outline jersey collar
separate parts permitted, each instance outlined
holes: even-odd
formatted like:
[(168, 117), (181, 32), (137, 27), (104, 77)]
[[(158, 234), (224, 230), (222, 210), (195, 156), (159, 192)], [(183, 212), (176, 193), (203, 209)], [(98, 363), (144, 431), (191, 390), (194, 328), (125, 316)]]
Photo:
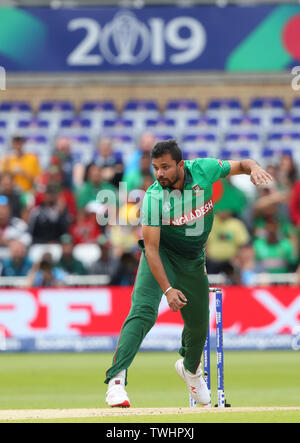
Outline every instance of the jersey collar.
[(190, 170), (186, 164), (184, 166), (184, 188), (186, 188), (186, 186), (192, 184), (193, 182), (193, 178), (191, 173)]

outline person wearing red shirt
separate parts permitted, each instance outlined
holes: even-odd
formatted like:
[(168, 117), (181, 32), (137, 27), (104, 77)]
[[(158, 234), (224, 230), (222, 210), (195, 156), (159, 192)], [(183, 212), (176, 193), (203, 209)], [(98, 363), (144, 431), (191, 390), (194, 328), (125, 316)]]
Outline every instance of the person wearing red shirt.
[(83, 209), (78, 211), (76, 221), (72, 225), (70, 229), (70, 234), (73, 236), (75, 244), (86, 243), (94, 243), (102, 232), (100, 227), (97, 222), (95, 213), (91, 212), (88, 205)]
[(38, 183), (38, 187), (37, 191), (35, 195), (35, 207), (43, 203), (45, 198), (45, 190), (48, 185), (56, 186), (58, 195), (60, 200), (64, 202), (64, 204), (67, 208), (70, 217), (72, 221), (76, 219), (77, 213), (77, 206), (75, 196), (71, 189), (67, 188), (63, 185), (63, 177), (61, 169), (59, 165), (53, 164), (49, 166), (49, 169), (42, 174)]
[(294, 184), (292, 188), (290, 200), (290, 213), (291, 219), (294, 225), (298, 226), (300, 229), (300, 180), (299, 180), (294, 183)]

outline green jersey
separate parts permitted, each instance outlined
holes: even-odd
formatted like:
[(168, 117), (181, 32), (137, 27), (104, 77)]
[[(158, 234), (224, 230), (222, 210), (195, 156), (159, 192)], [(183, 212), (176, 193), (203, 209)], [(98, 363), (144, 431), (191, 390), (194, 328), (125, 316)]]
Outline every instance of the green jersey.
[(296, 265), (297, 261), (297, 257), (294, 250), (292, 242), (289, 238), (285, 238), (278, 240), (278, 242), (270, 244), (267, 240), (262, 238), (259, 238), (254, 241), (254, 247), (256, 254), (256, 259), (258, 264), (265, 272), (272, 273), (285, 273), (289, 271), (289, 265)]
[(214, 215), (213, 214), (214, 205), (213, 200), (213, 183), (219, 179), (227, 176), (230, 172), (231, 167), (229, 161), (222, 161), (212, 158), (198, 159), (184, 162), (184, 187), (182, 191), (175, 190), (170, 188), (163, 188), (157, 180), (147, 189), (143, 202), (142, 217), (142, 224), (149, 226), (161, 226), (161, 231), (160, 244), (167, 249), (179, 255), (192, 259), (202, 256), (204, 259), (204, 248), (209, 234), (212, 228)]

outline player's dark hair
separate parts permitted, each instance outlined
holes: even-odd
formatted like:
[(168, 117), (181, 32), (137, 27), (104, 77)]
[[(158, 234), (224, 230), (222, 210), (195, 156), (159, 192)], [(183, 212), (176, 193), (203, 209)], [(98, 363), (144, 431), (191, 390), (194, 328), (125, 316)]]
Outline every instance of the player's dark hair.
[(160, 157), (168, 153), (171, 155), (172, 159), (176, 161), (176, 163), (179, 163), (182, 159), (182, 153), (175, 139), (171, 139), (165, 141), (157, 142), (153, 147), (151, 153), (151, 159), (155, 158), (155, 159)]

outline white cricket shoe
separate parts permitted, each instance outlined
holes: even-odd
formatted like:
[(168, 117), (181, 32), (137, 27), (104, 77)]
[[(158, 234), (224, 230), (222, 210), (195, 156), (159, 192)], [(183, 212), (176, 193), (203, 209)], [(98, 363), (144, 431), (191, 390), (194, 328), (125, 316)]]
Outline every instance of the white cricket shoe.
[(195, 374), (193, 374), (185, 368), (183, 363), (183, 359), (179, 359), (175, 364), (176, 371), (181, 378), (185, 381), (188, 387), (190, 393), (193, 399), (198, 403), (205, 406), (210, 404), (210, 394), (205, 381), (203, 377), (203, 373), (200, 366)]
[(120, 379), (113, 379), (109, 384), (109, 386), (106, 395), (106, 402), (109, 406), (114, 407), (121, 407), (125, 408), (130, 407), (130, 401), (126, 391), (124, 385)]

